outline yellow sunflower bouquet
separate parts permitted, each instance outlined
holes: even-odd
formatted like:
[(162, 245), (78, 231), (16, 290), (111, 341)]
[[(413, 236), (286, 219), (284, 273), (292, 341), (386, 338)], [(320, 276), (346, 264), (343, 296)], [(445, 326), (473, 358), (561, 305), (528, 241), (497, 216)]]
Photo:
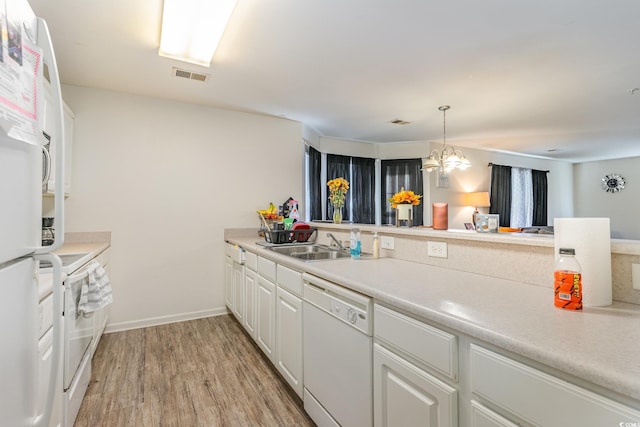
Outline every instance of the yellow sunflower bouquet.
[(340, 177), (327, 181), (327, 185), (329, 188), (329, 200), (334, 207), (343, 207), (346, 198), (346, 194), (349, 188), (349, 183), (345, 178)]
[(422, 195), (416, 195), (413, 191), (401, 189), (401, 191), (396, 193), (390, 198), (388, 200), (391, 204), (391, 208), (396, 209), (399, 204), (404, 204), (419, 205)]

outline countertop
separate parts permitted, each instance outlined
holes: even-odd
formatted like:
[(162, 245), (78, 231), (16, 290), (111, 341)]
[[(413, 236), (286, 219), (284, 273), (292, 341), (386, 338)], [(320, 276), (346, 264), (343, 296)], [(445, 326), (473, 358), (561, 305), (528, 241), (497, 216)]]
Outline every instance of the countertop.
[[(96, 242), (78, 242), (66, 243), (60, 248), (53, 252), (57, 255), (72, 254), (87, 254), (81, 258), (70, 266), (69, 270), (72, 271), (82, 266), (83, 264), (99, 255), (110, 246), (110, 242), (101, 241)], [(39, 273), (39, 284), (38, 288), (39, 294), (40, 301), (52, 292), (53, 280), (52, 273), (46, 270)]]
[(257, 237), (227, 236), (227, 240), (259, 255), (295, 269), (317, 275), (371, 297), (376, 301), (427, 321), (435, 322), (511, 352), (631, 398), (640, 402), (640, 305), (617, 302), (608, 307), (586, 308), (579, 312), (561, 310), (553, 306), (553, 293), (550, 288), (450, 269), (389, 258), (352, 260), (348, 258), (328, 261), (305, 262), (276, 253), (256, 244)]

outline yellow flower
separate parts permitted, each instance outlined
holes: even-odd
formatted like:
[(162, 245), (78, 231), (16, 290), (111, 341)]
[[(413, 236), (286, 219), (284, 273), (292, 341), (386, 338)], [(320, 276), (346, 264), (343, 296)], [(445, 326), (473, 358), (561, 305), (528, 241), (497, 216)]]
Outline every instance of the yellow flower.
[(404, 204), (419, 205), (422, 195), (417, 195), (412, 191), (401, 188), (400, 192), (396, 193), (390, 198), (388, 200), (391, 204), (391, 208), (397, 208), (397, 205)]
[(332, 204), (337, 207), (343, 206), (349, 186), (349, 182), (345, 179), (340, 177), (327, 181), (330, 192), (329, 199)]

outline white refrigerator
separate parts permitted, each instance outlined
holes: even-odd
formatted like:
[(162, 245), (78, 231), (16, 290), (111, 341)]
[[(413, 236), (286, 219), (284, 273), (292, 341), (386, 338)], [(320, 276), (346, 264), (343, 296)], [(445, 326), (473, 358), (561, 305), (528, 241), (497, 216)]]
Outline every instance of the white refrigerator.
[[(38, 367), (38, 344), (39, 328), (37, 267), (39, 260), (48, 259), (54, 264), (54, 283), (60, 283), (60, 258), (48, 253), (60, 247), (64, 233), (63, 200), (64, 169), (62, 103), (58, 74), (50, 36), (45, 22), (35, 16), (27, 0), (0, 0), (0, 22), (2, 43), (0, 47), (0, 421), (1, 426), (51, 426), (50, 414), (54, 395), (63, 391), (58, 387), (60, 375), (62, 302), (62, 286), (54, 286), (54, 338), (51, 374), (47, 383), (45, 403), (39, 402)], [(42, 131), (44, 117), (43, 69), (46, 63), (54, 99), (52, 110), (45, 113), (52, 116), (58, 140), (56, 155), (56, 186), (55, 209), (57, 240), (52, 246), (41, 247), (43, 145), (45, 141)]]

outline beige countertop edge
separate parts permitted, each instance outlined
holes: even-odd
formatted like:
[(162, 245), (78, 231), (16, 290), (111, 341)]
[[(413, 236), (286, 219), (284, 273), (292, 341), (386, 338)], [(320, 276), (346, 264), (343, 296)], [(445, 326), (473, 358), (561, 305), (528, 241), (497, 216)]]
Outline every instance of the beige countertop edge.
[(555, 308), (548, 288), (471, 273), (388, 258), (355, 260), (345, 259), (331, 261), (303, 262), (271, 251), (255, 243), (260, 238), (240, 233), (236, 238), (231, 232), (224, 236), (230, 242), (284, 265), (316, 275), (372, 297), (376, 302), (393, 307), (422, 319), (434, 322), (586, 381), (640, 401), (640, 309), (638, 305), (616, 302), (609, 307), (586, 308), (581, 312), (570, 312)]

